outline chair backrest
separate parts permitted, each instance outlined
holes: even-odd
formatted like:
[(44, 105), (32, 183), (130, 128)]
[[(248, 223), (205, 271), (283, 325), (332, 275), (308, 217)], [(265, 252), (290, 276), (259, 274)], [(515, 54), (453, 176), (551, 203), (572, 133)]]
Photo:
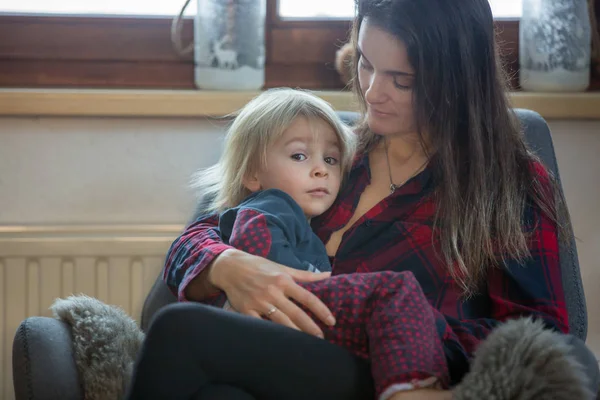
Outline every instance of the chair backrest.
[[(573, 232), (569, 230), (567, 238), (561, 238), (560, 253), (560, 262), (562, 270), (562, 277), (568, 311), (570, 328), (572, 334), (585, 341), (587, 334), (587, 315), (585, 297), (583, 289), (576, 246)], [(533, 152), (535, 152), (554, 175), (560, 184), (560, 178), (552, 140), (547, 123), (539, 114), (530, 110), (520, 109), (514, 109), (522, 124), (526, 141)], [(142, 329), (146, 330), (152, 317), (159, 308), (176, 301), (175, 297), (163, 282), (161, 274), (153, 286), (144, 304), (141, 321)], [(352, 124), (358, 118), (358, 114), (351, 112), (339, 112), (340, 117), (347, 123)], [(205, 204), (199, 204), (195, 216), (201, 214)], [(562, 192), (562, 184), (559, 188)]]
[[(563, 285), (569, 318), (570, 332), (585, 342), (588, 327), (586, 301), (582, 281), (575, 239), (572, 229), (569, 227), (566, 237), (559, 237), (560, 244), (559, 253)], [(545, 120), (537, 113), (530, 110), (520, 109), (514, 109), (521, 121), (526, 141), (530, 148), (554, 175), (558, 182), (561, 192), (563, 190), (552, 140), (549, 128)]]

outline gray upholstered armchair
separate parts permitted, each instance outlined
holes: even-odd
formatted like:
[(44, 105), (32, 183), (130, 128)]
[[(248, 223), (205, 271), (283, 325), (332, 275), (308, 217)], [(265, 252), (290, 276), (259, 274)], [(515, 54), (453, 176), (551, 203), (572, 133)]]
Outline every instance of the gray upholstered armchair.
[[(13, 346), (13, 363), (14, 387), (17, 400), (39, 400), (46, 399), (79, 400), (83, 398), (73, 357), (70, 332), (67, 325), (55, 319), (43, 317), (31, 317), (22, 322), (16, 333)], [(584, 343), (587, 333), (587, 319), (586, 306), (574, 237), (571, 233), (560, 250), (560, 260), (563, 272), (563, 282), (566, 295), (571, 331), (574, 337), (574, 344), (585, 357), (580, 357), (588, 370), (591, 380), (597, 389), (600, 379), (598, 365), (595, 357), (587, 348)], [(558, 178), (559, 176), (553, 145), (548, 126), (538, 113), (527, 110), (516, 110), (523, 124), (527, 142)], [(141, 326), (145, 330), (158, 309), (176, 300), (159, 277), (155, 283), (145, 301), (141, 318)], [(348, 121), (357, 118), (355, 113), (341, 113), (342, 117)]]

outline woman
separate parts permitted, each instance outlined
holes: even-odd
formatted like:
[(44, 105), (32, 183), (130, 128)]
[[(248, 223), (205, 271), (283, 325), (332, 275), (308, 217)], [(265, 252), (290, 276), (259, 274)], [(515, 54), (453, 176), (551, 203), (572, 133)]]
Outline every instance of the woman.
[[(326, 245), (336, 275), (386, 270), (413, 271), (436, 315), (437, 336), (444, 343), (461, 343), (444, 347), (453, 382), (459, 382), (468, 369), (468, 363), (477, 345), (503, 320), (528, 314), (542, 321), (548, 329), (568, 333), (568, 322), (558, 257), (558, 229), (569, 223), (564, 203), (551, 176), (526, 147), (506, 97), (506, 89), (494, 40), (493, 17), (487, 0), (464, 0), (458, 6), (454, 0), (359, 0), (353, 31), (356, 78), (353, 85), (362, 108), (362, 120), (356, 129), (363, 146), (347, 184), (330, 210), (312, 221), (313, 229)], [(274, 398), (366, 398), (373, 388), (365, 362), (326, 342), (276, 325), (282, 325), (322, 337), (322, 331), (311, 316), (326, 323), (332, 314), (319, 299), (296, 283), (323, 279), (324, 275), (294, 270), (234, 249), (220, 242), (214, 223), (192, 223), (170, 249), (163, 277), (182, 301), (214, 302), (224, 293), (237, 313), (270, 319), (275, 325), (196, 305), (184, 305), (170, 311), (170, 323), (197, 320), (198, 341), (179, 345), (190, 346), (190, 353), (206, 355), (206, 363), (190, 374), (202, 373), (223, 386), (211, 385), (200, 391), (197, 398), (253, 398), (250, 394), (271, 394)], [(394, 399), (450, 399), (450, 392), (428, 388), (400, 392)], [(179, 340), (164, 322), (162, 331), (149, 336), (149, 340)]]

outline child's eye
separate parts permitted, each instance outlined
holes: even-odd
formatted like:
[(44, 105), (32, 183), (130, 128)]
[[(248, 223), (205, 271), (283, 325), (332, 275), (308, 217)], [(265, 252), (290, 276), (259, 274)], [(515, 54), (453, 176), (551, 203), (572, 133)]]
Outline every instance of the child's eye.
[(292, 159), (296, 161), (302, 161), (306, 160), (306, 156), (305, 155), (300, 153), (296, 153), (291, 156)]
[(325, 160), (325, 162), (331, 165), (335, 165), (339, 162), (338, 161), (336, 158), (332, 157), (326, 157)]

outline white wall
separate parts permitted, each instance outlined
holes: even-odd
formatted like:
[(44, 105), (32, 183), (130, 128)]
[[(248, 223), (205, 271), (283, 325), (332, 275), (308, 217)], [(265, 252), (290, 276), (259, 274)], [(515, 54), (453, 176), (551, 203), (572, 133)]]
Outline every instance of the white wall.
[(600, 121), (549, 121), (556, 152), (565, 195), (570, 212), (577, 241), (578, 252), (588, 309), (589, 326), (587, 342), (600, 359), (600, 314), (597, 310), (600, 305), (600, 241)]
[[(43, 224), (116, 224), (147, 223), (182, 224), (190, 215), (195, 201), (186, 187), (190, 174), (197, 168), (211, 164), (217, 159), (220, 149), (221, 125), (201, 119), (33, 118), (2, 118), (0, 122), (0, 225)], [(600, 316), (594, 311), (600, 302), (600, 265), (600, 121), (550, 121), (567, 199), (579, 241), (579, 253), (587, 296), (590, 322), (589, 344), (600, 356)]]
[(109, 223), (181, 223), (189, 216), (193, 202), (192, 193), (185, 187), (194, 169), (214, 163), (219, 156), (222, 130), (220, 123), (191, 119), (141, 119), (5, 118), (0, 120), (0, 224)]

